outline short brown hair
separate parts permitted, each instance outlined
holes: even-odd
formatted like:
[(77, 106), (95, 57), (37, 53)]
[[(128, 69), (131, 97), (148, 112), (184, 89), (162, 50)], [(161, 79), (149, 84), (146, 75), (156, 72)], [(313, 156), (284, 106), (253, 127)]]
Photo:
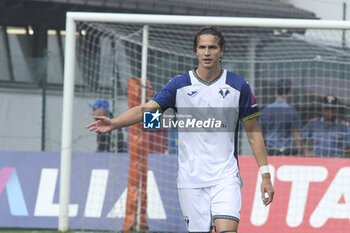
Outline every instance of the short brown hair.
[(193, 42), (193, 48), (194, 52), (196, 52), (198, 43), (198, 40), (201, 35), (208, 34), (216, 36), (219, 40), (219, 44), (220, 48), (223, 48), (226, 42), (225, 41), (224, 37), (222, 33), (217, 27), (213, 26), (206, 26), (208, 27), (203, 27), (196, 35)]

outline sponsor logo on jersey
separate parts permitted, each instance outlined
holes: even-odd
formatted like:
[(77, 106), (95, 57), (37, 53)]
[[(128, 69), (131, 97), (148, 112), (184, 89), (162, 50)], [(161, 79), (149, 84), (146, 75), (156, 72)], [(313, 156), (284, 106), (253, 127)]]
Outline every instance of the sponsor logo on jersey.
[(198, 91), (191, 91), (193, 92), (187, 93), (187, 95), (192, 97), (198, 94)]

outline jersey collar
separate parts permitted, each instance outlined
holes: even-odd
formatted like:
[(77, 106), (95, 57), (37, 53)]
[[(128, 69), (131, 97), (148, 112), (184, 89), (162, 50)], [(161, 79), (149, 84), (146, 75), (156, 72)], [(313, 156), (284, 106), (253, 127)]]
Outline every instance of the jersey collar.
[(218, 76), (213, 80), (209, 82), (207, 82), (203, 80), (198, 76), (196, 72), (197, 68), (196, 67), (193, 71), (192, 69), (192, 72), (195, 78), (200, 82), (208, 86), (213, 84), (219, 80), (222, 75), (224, 71), (225, 70), (221, 68), (221, 70)]

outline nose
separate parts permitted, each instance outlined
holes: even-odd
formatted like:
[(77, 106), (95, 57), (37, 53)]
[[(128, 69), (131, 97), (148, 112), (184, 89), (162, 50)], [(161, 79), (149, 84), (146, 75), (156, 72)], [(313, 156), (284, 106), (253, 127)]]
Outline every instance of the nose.
[(207, 47), (205, 50), (205, 55), (209, 55), (210, 53), (210, 49)]

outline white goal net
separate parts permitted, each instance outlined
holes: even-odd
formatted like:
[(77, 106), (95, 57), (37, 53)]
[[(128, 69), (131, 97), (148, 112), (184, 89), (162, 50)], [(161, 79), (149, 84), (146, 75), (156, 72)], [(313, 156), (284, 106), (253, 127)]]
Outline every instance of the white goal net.
[[(72, 147), (73, 156), (71, 174), (70, 203), (80, 203), (75, 213), (69, 212), (72, 217), (69, 227), (74, 229), (119, 231), (131, 225), (138, 230), (181, 232), (186, 230), (177, 197), (176, 181), (177, 161), (177, 130), (163, 130), (147, 132), (131, 127), (101, 137), (87, 130), (85, 126), (93, 121), (93, 110), (101, 107), (106, 109), (114, 116), (118, 116), (132, 106), (140, 104), (142, 98), (141, 89), (145, 87), (145, 100), (150, 99), (173, 77), (195, 68), (197, 61), (193, 48), (193, 39), (197, 31), (210, 22), (194, 25), (184, 25), (167, 23), (147, 24), (148, 44), (144, 44), (145, 25), (141, 21), (137, 23), (116, 23), (106, 19), (104, 23), (93, 18), (86, 20), (75, 20), (75, 36), (74, 79), (74, 113), (72, 131)], [(335, 114), (338, 119), (346, 125), (349, 120), (350, 86), (350, 70), (349, 39), (346, 30), (324, 26), (322, 29), (286, 26), (245, 26), (234, 23), (230, 26), (218, 25), (226, 40), (226, 47), (221, 66), (249, 80), (260, 110), (275, 101), (280, 80), (290, 80), (290, 92), (287, 98), (289, 104), (300, 116), (300, 131), (311, 120), (322, 116), (322, 104), (325, 97), (332, 95), (338, 99), (338, 109)], [(307, 156), (316, 157), (312, 148), (316, 145), (305, 141), (301, 132), (302, 145), (297, 152), (288, 155), (302, 157)], [(240, 134), (238, 154), (242, 156), (253, 155), (244, 133)], [(342, 130), (336, 130), (337, 136), (334, 142), (346, 146), (350, 138), (343, 137)], [(142, 59), (144, 46), (147, 46), (147, 62), (145, 67)], [(146, 71), (147, 87), (141, 85), (141, 78)], [(325, 142), (318, 145), (323, 150), (328, 150), (331, 145)], [(69, 151), (63, 151), (61, 156), (69, 155)], [(296, 228), (296, 232), (309, 232)], [(244, 220), (240, 230), (244, 232)], [(250, 217), (242, 216), (247, 222)], [(138, 139), (130, 138), (136, 134)], [(256, 167), (255, 163), (248, 166)], [(346, 156), (343, 152), (340, 157)]]

